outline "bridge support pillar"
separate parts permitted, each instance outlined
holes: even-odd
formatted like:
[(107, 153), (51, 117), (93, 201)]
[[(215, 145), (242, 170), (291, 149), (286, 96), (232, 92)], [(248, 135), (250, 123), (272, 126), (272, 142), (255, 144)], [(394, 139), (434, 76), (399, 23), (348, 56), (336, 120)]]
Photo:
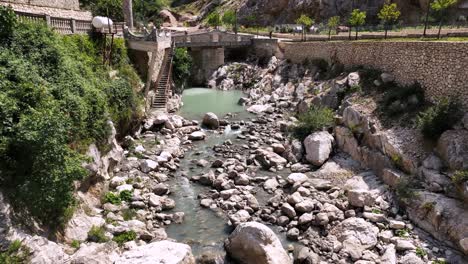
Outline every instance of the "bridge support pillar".
[(190, 51), (194, 63), (194, 67), (192, 67), (192, 83), (195, 85), (206, 85), (208, 80), (211, 76), (215, 70), (216, 70), (225, 63), (225, 57), (224, 48), (219, 48), (215, 47), (213, 48), (192, 48)]

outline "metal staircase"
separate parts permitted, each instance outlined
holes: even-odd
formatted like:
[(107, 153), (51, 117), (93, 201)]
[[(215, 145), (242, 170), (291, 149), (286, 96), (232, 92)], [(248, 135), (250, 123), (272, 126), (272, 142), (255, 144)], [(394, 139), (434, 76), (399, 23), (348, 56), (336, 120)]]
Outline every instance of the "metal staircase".
[(166, 109), (166, 105), (170, 90), (172, 74), (172, 69), (174, 50), (175, 46), (173, 42), (170, 48), (166, 49), (161, 69), (158, 78), (155, 91), (155, 95), (153, 96), (152, 101), (151, 107), (157, 109)]

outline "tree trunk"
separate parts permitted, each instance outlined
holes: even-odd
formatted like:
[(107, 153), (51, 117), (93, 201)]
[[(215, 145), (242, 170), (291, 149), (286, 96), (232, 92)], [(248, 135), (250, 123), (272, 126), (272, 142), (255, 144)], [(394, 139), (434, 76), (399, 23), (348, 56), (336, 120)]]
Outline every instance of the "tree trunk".
[(430, 8), (430, 5), (431, 1), (429, 0), (428, 1), (427, 9), (426, 11), (426, 15), (424, 29), (423, 37), (426, 37), (426, 34), (428, 23)]
[(359, 28), (357, 26), (356, 29), (356, 33), (355, 40), (358, 40), (358, 32)]
[(131, 30), (133, 27), (133, 15), (132, 0), (124, 0), (123, 3), (123, 9), (124, 19), (126, 23), (126, 27), (127, 25)]
[(438, 39), (440, 39), (441, 33), (442, 24), (442, 20), (441, 18), (439, 25), (438, 35)]
[(328, 38), (329, 36), (329, 42), (331, 39), (331, 29), (329, 29)]
[(387, 39), (388, 27), (387, 25), (384, 25), (385, 31), (385, 37), (383, 38)]
[(351, 36), (352, 32), (352, 28), (350, 25), (349, 30), (349, 40), (352, 40)]

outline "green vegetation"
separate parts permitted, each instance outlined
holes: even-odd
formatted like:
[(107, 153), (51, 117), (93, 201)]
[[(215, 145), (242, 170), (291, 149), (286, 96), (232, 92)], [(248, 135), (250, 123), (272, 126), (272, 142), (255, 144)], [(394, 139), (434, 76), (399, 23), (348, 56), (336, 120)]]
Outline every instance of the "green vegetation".
[(417, 194), (413, 188), (416, 188), (417, 184), (413, 179), (404, 178), (399, 181), (399, 182), (395, 190), (399, 199), (403, 202), (407, 202), (411, 199), (413, 199)]
[(382, 211), (378, 209), (372, 209), (372, 213), (377, 214), (382, 214)]
[(222, 17), (222, 22), (223, 24), (231, 27), (236, 33), (237, 31), (237, 29), (235, 28), (233, 28), (236, 23), (236, 19), (237, 20), (235, 11), (231, 10), (229, 10), (225, 12)]
[(191, 75), (191, 69), (193, 65), (193, 59), (189, 54), (186, 48), (176, 48), (175, 51), (173, 63), (173, 73), (174, 79), (176, 86), (176, 93), (181, 94), (186, 86), (188, 85), (188, 82)]
[(437, 259), (431, 262), (434, 264), (448, 264), (448, 262), (444, 259)]
[(73, 240), (71, 244), (71, 247), (75, 249), (79, 249), (81, 244), (81, 242), (77, 240)]
[(427, 211), (432, 211), (434, 208), (436, 204), (436, 202), (427, 202), (423, 204), (422, 207), (424, 209)]
[(88, 241), (99, 243), (104, 243), (110, 240), (105, 236), (105, 230), (103, 226), (97, 227), (98, 226), (93, 226), (88, 233)]
[(114, 236), (112, 240), (116, 242), (119, 246), (122, 246), (124, 243), (135, 240), (137, 236), (137, 234), (133, 231), (127, 231), (115, 236)]
[(2, 25), (1, 35), (8, 36), (0, 39), (0, 125), (0, 183), (18, 211), (29, 214), (44, 224), (57, 228), (72, 215), (74, 202), (74, 181), (83, 179), (88, 173), (81, 165), (86, 160), (83, 154), (89, 144), (95, 142), (104, 151), (110, 129), (108, 121), (111, 117), (117, 126), (118, 134), (126, 134), (125, 128), (137, 110), (139, 102), (136, 92), (139, 87), (140, 80), (130, 65), (123, 40), (115, 39), (113, 58), (113, 67), (118, 73), (115, 79), (110, 78), (108, 72), (112, 69), (102, 66), (101, 43), (86, 36), (61, 36), (53, 32), (41, 23), (22, 23), (10, 18), (11, 10), (3, 8), (0, 11), (0, 21), (8, 21), (16, 25), (14, 31), (9, 31), (10, 25)]
[[(355, 38), (357, 41), (358, 37), (359, 27), (365, 24), (366, 18), (366, 13), (365, 11), (361, 11), (358, 9), (354, 9), (351, 14), (350, 19), (349, 17), (349, 22), (352, 27), (355, 27), (356, 32), (356, 36)], [(350, 30), (350, 35), (351, 33), (351, 28)]]
[(433, 140), (437, 140), (443, 132), (450, 129), (462, 118), (463, 114), (460, 103), (453, 100), (443, 99), (435, 105), (429, 108), (425, 111), (419, 114), (417, 121), (418, 126), (425, 137)]
[(396, 3), (391, 3), (387, 0), (386, 2), (378, 14), (378, 18), (381, 20), (384, 25), (385, 31), (385, 39), (387, 38), (388, 28), (388, 27), (392, 25), (397, 21), (401, 14), (401, 13), (398, 9)]
[(427, 253), (423, 248), (419, 247), (417, 247), (416, 250), (416, 255), (421, 258), (425, 257), (427, 254)]
[(221, 17), (219, 13), (215, 11), (215, 12), (210, 13), (207, 17), (207, 19), (206, 21), (208, 25), (212, 27), (217, 28), (221, 25)]
[(136, 215), (136, 211), (133, 209), (124, 209), (122, 212), (122, 216), (125, 221), (128, 221), (133, 219)]
[(307, 30), (311, 27), (312, 24), (314, 24), (314, 20), (308, 16), (304, 14), (303, 13), (300, 17), (295, 20), (295, 23), (298, 24), (302, 25), (302, 39), (303, 41), (307, 39), (307, 35), (306, 34)]
[(5, 264), (20, 264), (27, 263), (27, 259), (29, 255), (29, 251), (26, 247), (22, 246), (22, 242), (18, 240), (14, 240), (4, 252), (0, 252), (0, 263)]
[(125, 191), (120, 192), (120, 199), (123, 201), (130, 202), (133, 195), (132, 191), (127, 190), (123, 190)]
[(331, 31), (334, 30), (337, 34), (337, 29), (340, 23), (340, 17), (338, 16), (332, 16), (334, 17), (330, 17), (327, 23), (328, 31), (329, 40), (331, 40)]
[(441, 32), (443, 21), (447, 18), (448, 14), (448, 9), (454, 5), (459, 1), (457, 0), (434, 0), (430, 5), (431, 9), (434, 10), (439, 21), (439, 25), (438, 38), (440, 38), (440, 34)]
[(409, 232), (409, 230), (405, 228), (405, 229), (396, 230), (395, 233), (398, 237), (408, 237), (409, 235), (410, 230)]
[(334, 121), (334, 113), (331, 109), (324, 107), (312, 106), (308, 112), (303, 114), (299, 115), (298, 120), (299, 120), (298, 124), (290, 128), (293, 136), (303, 141), (307, 136), (316, 131), (322, 130), (323, 128), (328, 127), (332, 125)]
[(455, 172), (452, 177), (452, 182), (457, 185), (462, 184), (468, 181), (468, 170), (460, 170)]

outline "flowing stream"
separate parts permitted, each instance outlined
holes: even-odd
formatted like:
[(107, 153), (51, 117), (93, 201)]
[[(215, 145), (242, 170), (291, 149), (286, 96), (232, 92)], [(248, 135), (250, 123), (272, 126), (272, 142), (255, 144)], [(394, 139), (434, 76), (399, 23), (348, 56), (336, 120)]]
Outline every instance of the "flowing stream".
[[(190, 177), (203, 174), (211, 169), (197, 167), (195, 163), (201, 159), (210, 160), (214, 155), (213, 147), (229, 139), (233, 141), (241, 130), (233, 131), (228, 125), (222, 135), (208, 132), (206, 140), (196, 143), (194, 149), (186, 153), (185, 157), (180, 163), (180, 169), (175, 178), (169, 183), (172, 191), (172, 197), (176, 202), (176, 211), (183, 211), (185, 215), (184, 223), (180, 225), (170, 225), (166, 230), (170, 238), (176, 239), (177, 241), (191, 245), (194, 255), (198, 256), (208, 252), (216, 255), (225, 256), (223, 242), (232, 230), (227, 224), (227, 218), (220, 212), (200, 207), (198, 195), (209, 191), (211, 187), (206, 187), (190, 181)], [(233, 120), (245, 120), (252, 116), (236, 103), (242, 95), (242, 91), (222, 91), (203, 88), (193, 88), (185, 90), (182, 97), (184, 104), (179, 114), (188, 120), (201, 120), (206, 112), (213, 112), (221, 119), (228, 113), (234, 114)], [(259, 191), (257, 198), (261, 205), (265, 204), (267, 195)], [(284, 246), (288, 245), (284, 233), (278, 235)], [(266, 171), (264, 176), (270, 175)]]

